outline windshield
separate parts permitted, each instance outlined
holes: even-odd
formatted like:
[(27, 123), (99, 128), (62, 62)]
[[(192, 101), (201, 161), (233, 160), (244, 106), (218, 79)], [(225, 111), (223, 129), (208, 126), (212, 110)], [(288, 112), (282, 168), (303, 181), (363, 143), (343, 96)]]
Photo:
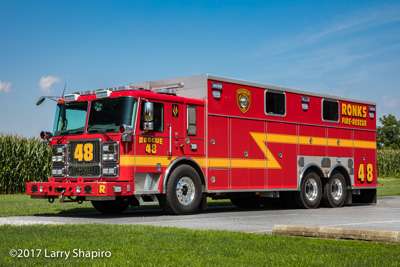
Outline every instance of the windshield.
[(133, 122), (134, 122), (137, 104), (137, 99), (132, 97), (123, 97), (121, 98), (112, 98), (100, 99), (92, 101), (90, 111), (87, 133), (91, 134), (94, 133), (100, 133), (119, 132), (119, 127), (123, 124), (130, 126), (133, 126)]
[(53, 132), (53, 136), (68, 135), (76, 135), (83, 134), (84, 132), (87, 114), (88, 104), (87, 102), (81, 102), (77, 103), (58, 104), (56, 114)]

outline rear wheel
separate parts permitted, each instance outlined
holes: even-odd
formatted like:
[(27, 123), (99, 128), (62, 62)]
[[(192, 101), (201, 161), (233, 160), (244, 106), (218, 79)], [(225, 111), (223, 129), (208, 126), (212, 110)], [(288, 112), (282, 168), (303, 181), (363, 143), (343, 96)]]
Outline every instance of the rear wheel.
[(185, 165), (178, 166), (172, 173), (167, 183), (165, 195), (159, 195), (158, 198), (161, 207), (166, 214), (178, 215), (189, 214), (196, 212), (200, 204), (202, 195), (201, 188), (201, 181), (199, 176), (197, 172), (191, 166)]
[(324, 192), (322, 198), (322, 202), (324, 206), (337, 208), (335, 207), (340, 207), (344, 204), (346, 197), (346, 183), (343, 175), (339, 172), (335, 172), (324, 185)]
[(92, 204), (95, 209), (100, 212), (107, 214), (117, 214), (121, 213), (126, 210), (129, 206), (129, 202), (126, 202), (121, 199), (115, 199), (117, 200), (107, 201), (92, 201)]
[(310, 209), (317, 208), (320, 203), (322, 196), (322, 186), (320, 178), (315, 172), (311, 171), (306, 174), (302, 179), (300, 187), (300, 191), (295, 193), (295, 200), (297, 205), (301, 208), (305, 208)]

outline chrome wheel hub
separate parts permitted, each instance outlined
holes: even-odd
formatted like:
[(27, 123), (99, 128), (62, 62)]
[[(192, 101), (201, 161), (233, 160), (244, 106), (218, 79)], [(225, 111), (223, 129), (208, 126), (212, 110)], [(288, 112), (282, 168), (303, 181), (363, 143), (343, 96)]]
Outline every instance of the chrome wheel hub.
[(190, 204), (193, 200), (195, 196), (195, 187), (193, 182), (191, 178), (187, 177), (183, 177), (178, 181), (176, 191), (177, 197), (180, 203), (186, 205)]
[(335, 179), (332, 181), (331, 188), (331, 194), (333, 198), (333, 199), (338, 200), (342, 197), (343, 193), (343, 186), (339, 179)]
[(305, 185), (305, 194), (308, 200), (313, 201), (317, 198), (318, 193), (317, 182), (313, 179), (312, 178), (308, 180)]

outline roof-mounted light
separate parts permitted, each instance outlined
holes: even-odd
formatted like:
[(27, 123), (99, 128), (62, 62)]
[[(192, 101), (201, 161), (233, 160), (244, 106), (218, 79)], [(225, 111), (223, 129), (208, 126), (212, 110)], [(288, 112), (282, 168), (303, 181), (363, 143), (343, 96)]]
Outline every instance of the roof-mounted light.
[(104, 90), (100, 90), (96, 91), (96, 96), (97, 98), (101, 98), (110, 97), (111, 93), (111, 90), (107, 90), (108, 89)]
[(68, 94), (70, 95), (66, 95), (64, 99), (65, 99), (66, 102), (77, 101), (79, 97), (79, 94)]
[(222, 83), (214, 83), (214, 81), (211, 85), (211, 88), (215, 90), (221, 90), (222, 92), (223, 87)]
[(376, 108), (371, 106), (369, 108), (369, 115), (370, 119), (374, 119), (375, 117)]
[(176, 91), (175, 89), (167, 88), (160, 88), (155, 90), (156, 93), (165, 94), (172, 95), (176, 95)]
[(151, 90), (156, 91), (160, 89), (171, 89), (182, 88), (184, 87), (184, 83), (179, 83), (175, 84), (169, 84), (165, 85), (153, 86), (152, 85)]

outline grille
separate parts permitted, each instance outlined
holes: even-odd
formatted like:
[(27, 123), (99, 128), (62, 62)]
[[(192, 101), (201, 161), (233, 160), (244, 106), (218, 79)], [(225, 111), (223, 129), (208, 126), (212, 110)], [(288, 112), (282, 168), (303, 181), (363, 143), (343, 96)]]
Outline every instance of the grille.
[(68, 176), (71, 177), (99, 177), (100, 175), (100, 166), (96, 165), (98, 166), (69, 166), (68, 169)]
[(96, 139), (94, 140), (79, 140), (69, 141), (67, 146), (68, 146), (67, 156), (68, 160), (67, 162), (68, 164), (67, 173), (68, 177), (100, 177), (100, 173), (101, 151), (100, 140)]
[[(100, 157), (101, 153), (100, 148), (100, 141), (98, 140), (78, 140), (76, 141), (69, 141), (68, 144), (68, 163), (71, 164), (81, 164), (83, 165), (100, 163)], [(93, 154), (92, 160), (88, 161), (85, 160), (89, 157), (84, 157), (79, 160), (79, 157), (75, 157), (75, 152), (78, 145), (82, 147), (81, 153), (84, 155), (88, 151), (85, 151), (85, 145), (87, 144), (92, 144), (93, 146), (93, 151), (89, 152)]]

